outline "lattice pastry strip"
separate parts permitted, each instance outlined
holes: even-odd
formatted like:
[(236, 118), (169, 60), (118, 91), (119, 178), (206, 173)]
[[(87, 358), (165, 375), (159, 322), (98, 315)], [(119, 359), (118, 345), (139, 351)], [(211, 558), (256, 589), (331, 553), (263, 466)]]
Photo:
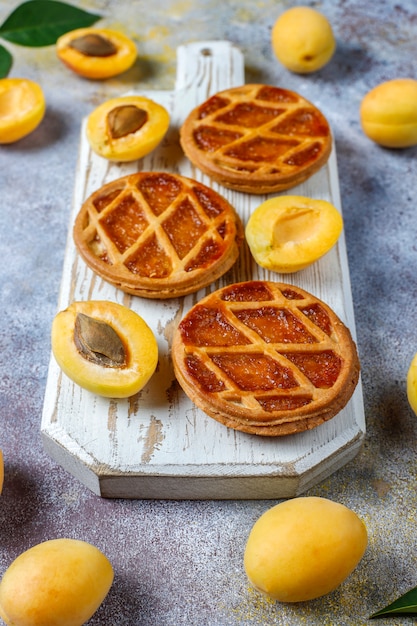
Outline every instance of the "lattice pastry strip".
[(234, 208), (220, 195), (197, 181), (174, 174), (163, 172), (141, 172), (120, 178), (104, 186), (95, 192), (85, 201), (78, 214), (74, 226), (74, 240), (81, 255), (88, 265), (100, 276), (122, 290), (142, 297), (165, 298), (178, 296), (193, 292), (209, 284), (226, 272), (237, 259), (240, 244), (243, 238), (243, 226)]
[(284, 435), (312, 428), (337, 414), (348, 402), (358, 382), (360, 366), (356, 349), (349, 330), (327, 305), (302, 289), (281, 283), (262, 281), (250, 281), (225, 287), (204, 298), (191, 309), (180, 323), (173, 340), (172, 355), (176, 376), (185, 393), (208, 415), (228, 426), (245, 432), (269, 436)]
[(180, 132), (180, 141), (186, 155), (194, 164), (213, 179), (227, 187), (250, 193), (259, 194), (281, 191), (297, 185), (308, 178), (326, 163), (330, 155), (332, 139), (329, 124), (321, 111), (310, 102), (297, 93), (277, 87), (255, 84), (232, 88), (218, 93), (194, 109), (185, 120)]

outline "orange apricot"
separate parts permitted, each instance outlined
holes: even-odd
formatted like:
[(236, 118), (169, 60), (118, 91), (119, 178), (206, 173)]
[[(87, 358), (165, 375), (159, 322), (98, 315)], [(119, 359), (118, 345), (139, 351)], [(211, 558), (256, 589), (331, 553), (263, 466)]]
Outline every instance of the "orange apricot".
[(158, 360), (158, 348), (156, 339), (152, 331), (143, 319), (131, 309), (117, 303), (105, 301), (74, 302), (66, 309), (58, 313), (53, 320), (51, 336), (52, 350), (57, 363), (65, 374), (78, 385), (100, 396), (118, 398), (130, 397), (142, 389), (154, 373)]
[(64, 34), (57, 40), (56, 49), (58, 58), (69, 68), (76, 73), (88, 79), (106, 79), (122, 73), (129, 69), (134, 63), (137, 57), (137, 51), (135, 43), (123, 33), (108, 29), (90, 28), (80, 28)]
[(44, 116), (46, 108), (46, 103), (44, 94), (39, 84), (30, 80), (21, 78), (5, 78), (0, 80), (0, 144), (4, 144), (13, 143), (28, 135), (38, 127)]
[(313, 199), (302, 196), (288, 196), (284, 195), (271, 198), (257, 207), (248, 220), (245, 233), (247, 242), (255, 261), (261, 266), (269, 270), (282, 273), (291, 273), (304, 269), (316, 261), (329, 251), (336, 243), (341, 233), (343, 226), (343, 219), (338, 210), (330, 203), (324, 200)]
[(125, 162), (139, 159), (154, 150), (164, 137), (169, 127), (170, 119), (168, 111), (161, 105), (146, 97), (132, 95), (114, 98), (103, 103), (90, 114), (87, 121), (86, 132), (89, 143), (94, 152), (108, 160)]

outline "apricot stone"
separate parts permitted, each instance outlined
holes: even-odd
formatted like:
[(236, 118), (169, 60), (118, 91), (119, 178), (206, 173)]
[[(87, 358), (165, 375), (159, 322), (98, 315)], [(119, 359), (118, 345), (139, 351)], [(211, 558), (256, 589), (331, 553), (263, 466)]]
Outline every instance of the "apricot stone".
[(404, 148), (417, 145), (417, 80), (406, 78), (398, 78), (380, 84), (366, 94), (361, 103), (360, 110), (360, 118), (363, 131), (371, 140), (380, 145), (389, 148)]
[(107, 557), (94, 546), (86, 542), (73, 539), (62, 538), (51, 540), (38, 544), (24, 552), (14, 560), (6, 571), (0, 583), (0, 616), (7, 626), (82, 626), (96, 611), (108, 593), (113, 581), (113, 569)]
[(262, 593), (281, 602), (302, 602), (320, 597), (336, 589), (351, 573), (359, 563), (367, 547), (367, 529), (356, 513), (345, 506), (325, 498), (315, 497), (299, 497), (281, 503), (266, 511), (256, 522), (252, 528), (246, 546), (244, 556), (244, 566), (250, 582)]
[(125, 162), (136, 160), (153, 151), (162, 140), (169, 128), (170, 118), (168, 111), (161, 105), (148, 98), (141, 96), (122, 96), (107, 101), (98, 106), (88, 117), (86, 129), (87, 138), (93, 151), (107, 160)]
[(156, 339), (152, 331), (143, 319), (131, 309), (117, 303), (105, 301), (74, 302), (66, 309), (58, 313), (53, 320), (51, 336), (52, 350), (58, 364), (66, 375), (78, 385), (100, 396), (118, 398), (130, 397), (142, 389), (154, 373), (158, 362), (158, 347)]
[(343, 220), (339, 211), (330, 202), (299, 196), (284, 196), (272, 197), (257, 207), (248, 220), (245, 232), (247, 242), (254, 258), (259, 265), (269, 270), (281, 273), (291, 273), (306, 268), (327, 253), (336, 243), (341, 233), (343, 226)]

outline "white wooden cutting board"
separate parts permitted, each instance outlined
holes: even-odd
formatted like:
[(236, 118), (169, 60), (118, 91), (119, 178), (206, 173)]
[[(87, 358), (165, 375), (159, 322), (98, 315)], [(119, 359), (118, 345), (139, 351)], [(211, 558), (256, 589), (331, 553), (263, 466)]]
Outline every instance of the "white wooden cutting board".
[[(179, 128), (189, 111), (217, 91), (244, 83), (244, 61), (241, 52), (226, 41), (197, 43), (179, 47), (177, 55), (177, 80), (174, 92), (139, 92), (165, 106), (170, 112), (172, 124), (163, 144), (149, 156), (138, 162), (127, 164), (110, 163), (90, 152), (83, 125), (73, 204), (58, 310), (66, 308), (73, 300), (99, 299), (115, 301), (130, 307), (142, 316), (153, 330), (158, 340), (160, 356), (156, 373), (140, 394), (127, 400), (110, 400), (98, 397), (80, 388), (63, 375), (52, 356), (48, 375), (41, 428), (45, 448), (56, 461), (99, 496), (110, 497), (175, 499), (272, 499), (296, 496), (328, 476), (355, 456), (364, 438), (365, 426), (361, 383), (346, 408), (333, 419), (311, 431), (282, 438), (263, 438), (234, 431), (206, 416), (189, 401), (175, 380), (170, 357), (170, 345), (173, 329), (183, 315), (207, 290), (177, 300), (153, 301), (126, 295), (95, 276), (76, 253), (72, 238), (73, 221), (84, 199), (103, 184), (137, 169), (171, 171), (200, 180), (225, 196), (237, 209), (245, 224), (251, 212), (267, 197), (242, 194), (213, 184), (189, 163), (181, 151), (178, 140)], [(237, 263), (224, 278), (213, 284), (210, 289), (214, 290), (228, 283), (254, 278), (290, 282), (307, 290), (327, 302), (346, 323), (355, 337), (354, 319), (345, 242), (343, 235), (335, 248), (316, 264), (297, 274), (282, 276), (265, 271), (255, 265), (245, 245)], [(289, 192), (330, 201), (341, 210), (336, 157), (334, 147), (329, 163), (308, 181)]]

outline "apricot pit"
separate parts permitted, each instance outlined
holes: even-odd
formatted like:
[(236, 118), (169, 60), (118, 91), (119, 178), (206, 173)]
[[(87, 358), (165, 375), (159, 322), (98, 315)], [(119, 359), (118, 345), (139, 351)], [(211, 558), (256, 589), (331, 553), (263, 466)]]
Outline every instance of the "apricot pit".
[(86, 128), (87, 139), (93, 151), (108, 160), (125, 162), (136, 160), (153, 151), (162, 140), (168, 130), (170, 119), (168, 111), (161, 105), (148, 98), (140, 96), (122, 96), (104, 102), (89, 115)]
[(272, 271), (282, 273), (291, 273), (304, 269), (326, 254), (336, 243), (341, 233), (343, 226), (343, 220), (339, 211), (329, 202), (323, 200), (313, 199), (302, 196), (284, 196), (271, 198), (257, 207), (248, 220), (245, 233), (247, 242), (254, 259), (260, 266)]
[(80, 28), (64, 34), (57, 40), (56, 49), (58, 58), (70, 69), (79, 75), (86, 78), (99, 80), (109, 78), (127, 71), (134, 63), (137, 57), (137, 51), (135, 43), (123, 33), (109, 29), (85, 28)]
[(155, 371), (158, 360), (158, 348), (155, 336), (144, 320), (132, 310), (117, 303), (105, 301), (73, 302), (67, 309), (58, 313), (53, 320), (51, 337), (52, 349), (55, 358), (62, 371), (78, 385), (100, 396), (119, 398), (129, 397), (140, 391), (147, 383)]

